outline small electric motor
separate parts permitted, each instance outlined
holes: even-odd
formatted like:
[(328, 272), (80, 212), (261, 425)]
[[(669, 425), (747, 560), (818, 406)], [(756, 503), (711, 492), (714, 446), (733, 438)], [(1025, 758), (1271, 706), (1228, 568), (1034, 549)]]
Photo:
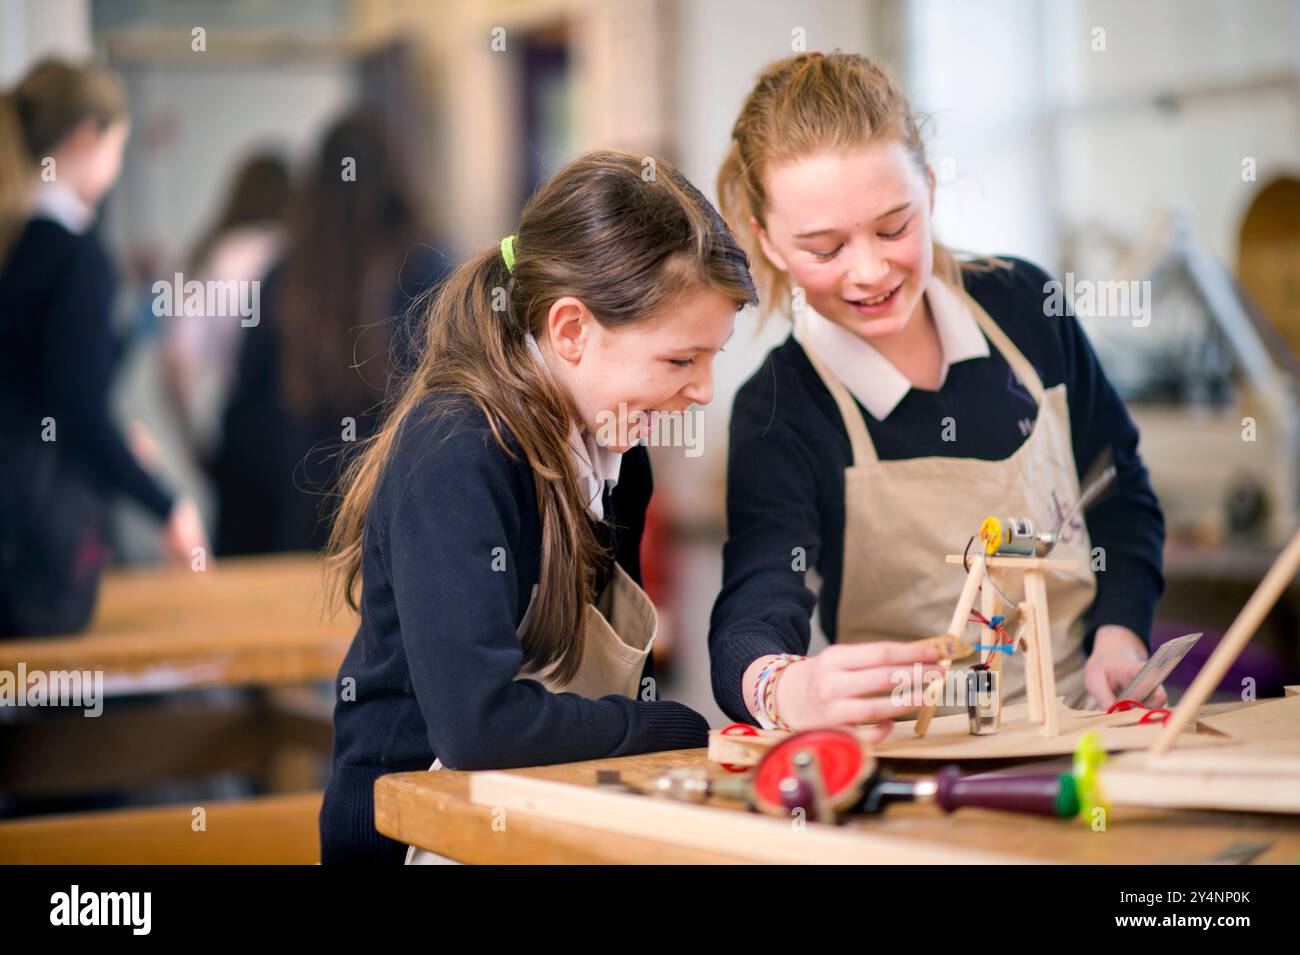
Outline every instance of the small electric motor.
[(989, 556), (1041, 557), (1051, 550), (1057, 539), (1051, 532), (1039, 532), (1028, 518), (1012, 517), (1001, 520), (991, 516), (985, 518), (981, 526), (979, 536)]

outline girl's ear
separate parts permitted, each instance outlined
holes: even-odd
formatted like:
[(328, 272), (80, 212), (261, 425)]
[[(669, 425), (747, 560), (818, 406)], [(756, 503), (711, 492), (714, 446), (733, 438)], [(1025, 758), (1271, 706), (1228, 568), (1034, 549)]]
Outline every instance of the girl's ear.
[(595, 319), (589, 309), (577, 297), (563, 296), (555, 301), (548, 311), (547, 328), (553, 353), (566, 362), (578, 363), (587, 345), (589, 328)]
[(789, 269), (783, 258), (774, 248), (764, 228), (757, 219), (751, 216), (750, 225), (758, 240), (760, 248), (764, 255), (779, 271), (788, 273)]

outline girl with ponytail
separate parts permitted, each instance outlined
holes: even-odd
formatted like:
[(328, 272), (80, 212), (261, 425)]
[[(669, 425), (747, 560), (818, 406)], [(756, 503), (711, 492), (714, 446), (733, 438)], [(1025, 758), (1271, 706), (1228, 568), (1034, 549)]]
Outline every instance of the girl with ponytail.
[(101, 534), (107, 494), (130, 497), (165, 524), (161, 547), (171, 559), (188, 564), (206, 541), (194, 504), (177, 498), (137, 461), (108, 411), (114, 352), (109, 318), (115, 280), (107, 255), (91, 230), (96, 206), (119, 174), (129, 123), (121, 81), (103, 67), (46, 60), (34, 66), (13, 91), (0, 95), (0, 636), (68, 632), (84, 627), (94, 608), (99, 571), (107, 555)]
[(712, 399), (711, 362), (731, 334), (737, 310), (756, 301), (745, 255), (707, 200), (665, 160), (599, 150), (570, 162), (526, 204), (515, 234), (469, 258), (439, 289), (425, 314), (422, 358), (376, 434), (349, 465), (328, 551), (341, 596), (360, 609), (361, 626), (339, 673), (333, 767), (321, 815), (322, 861), (400, 861), (405, 848), (375, 832), (372, 789), (380, 773), (440, 767), (478, 769), (571, 761), (705, 745), (705, 719), (679, 703), (656, 700), (649, 665), (656, 621), (654, 608), (639, 586), (639, 542), (651, 489), (648, 453), (641, 444), (657, 413), (677, 413)]

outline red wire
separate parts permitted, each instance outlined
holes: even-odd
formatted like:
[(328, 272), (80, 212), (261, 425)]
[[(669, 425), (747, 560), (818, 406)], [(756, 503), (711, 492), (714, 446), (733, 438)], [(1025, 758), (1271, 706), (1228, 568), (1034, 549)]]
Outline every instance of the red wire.
[(1000, 624), (993, 628), (991, 620), (978, 611), (973, 609), (969, 612), (971, 613), (970, 622), (978, 622), (993, 630), (999, 636), (998, 644), (1006, 643), (1010, 644), (1011, 640), (1003, 626)]

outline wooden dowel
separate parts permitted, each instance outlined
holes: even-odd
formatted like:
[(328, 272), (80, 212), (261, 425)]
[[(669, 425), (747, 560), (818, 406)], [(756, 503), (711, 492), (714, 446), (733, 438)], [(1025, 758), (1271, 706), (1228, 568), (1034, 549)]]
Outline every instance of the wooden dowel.
[[(972, 564), (967, 576), (947, 632), (954, 637), (961, 638), (969, 621), (974, 600), (984, 574), (986, 554), (982, 549)], [(935, 705), (927, 704), (922, 706), (914, 726), (914, 736), (924, 738), (935, 713)], [(951, 665), (949, 660), (941, 660), (940, 665), (944, 675), (925, 688), (927, 694), (936, 683), (945, 682)]]
[(1160, 755), (1167, 752), (1178, 735), (1183, 732), (1220, 682), (1255, 633), (1286, 587), (1291, 583), (1300, 567), (1300, 530), (1298, 530), (1276, 560), (1234, 621), (1166, 722), (1164, 732), (1149, 749), (1150, 755)]
[(1052, 638), (1045, 576), (1042, 570), (1030, 570), (1025, 573), (1024, 580), (1026, 599), (1031, 604), (1035, 623), (1036, 663), (1039, 675), (1038, 682), (1042, 719), (1040, 726), (1040, 735), (1053, 737), (1059, 734), (1054, 666), (1054, 647)]

